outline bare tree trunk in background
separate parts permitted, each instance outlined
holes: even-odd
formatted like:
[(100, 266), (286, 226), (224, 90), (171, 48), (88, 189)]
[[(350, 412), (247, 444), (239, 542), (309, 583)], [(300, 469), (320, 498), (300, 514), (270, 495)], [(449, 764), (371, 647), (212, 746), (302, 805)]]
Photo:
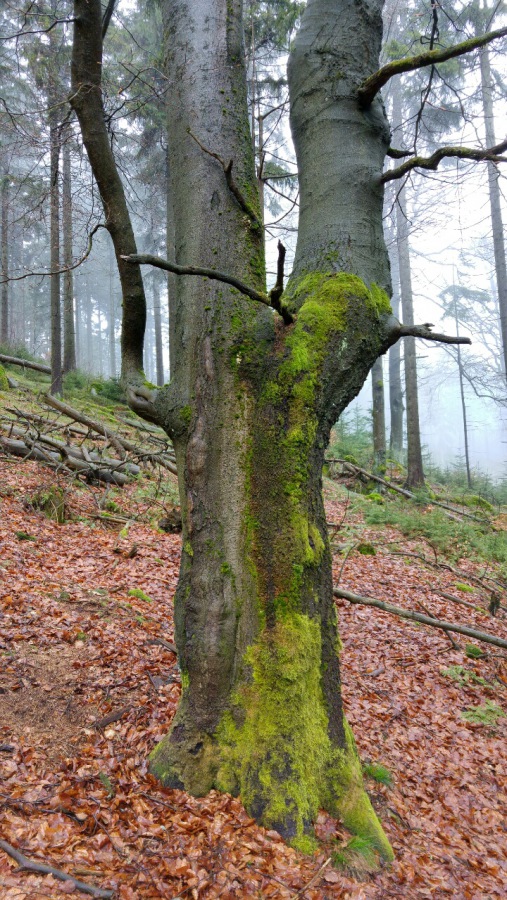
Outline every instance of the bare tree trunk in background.
[[(424, 473), (423, 468), (419, 418), (416, 349), (415, 337), (405, 337), (404, 342), (405, 387), (407, 434), (407, 472), (406, 487), (411, 489), (424, 486)], [(404, 185), (399, 192), (396, 215), (397, 223), (397, 235), (400, 277), (402, 315), (404, 324), (411, 327), (414, 323), (409, 242), (409, 227), (406, 211), (406, 193)]]
[[(418, 398), (416, 343), (414, 337), (405, 337), (404, 342), (405, 391), (407, 434), (407, 473), (406, 486), (411, 489), (424, 486), (424, 476), (420, 432)], [(409, 225), (407, 215), (406, 190), (404, 182), (397, 195), (396, 214), (397, 247), (401, 298), (402, 318), (405, 325), (409, 326), (414, 324), (413, 300), (409, 240)], [(399, 77), (395, 77), (392, 84), (393, 106), (393, 127), (402, 128), (401, 87)]]
[[(166, 249), (168, 261), (174, 263), (176, 258), (175, 253), (175, 229), (173, 196), (174, 190), (171, 178), (172, 172), (169, 160), (169, 153), (167, 153), (166, 172)], [(170, 352), (169, 361), (169, 378), (172, 368), (171, 347), (174, 347), (175, 337), (173, 333), (173, 323), (171, 315), (171, 308), (176, 295), (177, 285), (177, 278), (172, 272), (167, 272), (168, 315), (169, 327), (169, 348)]]
[(113, 241), (123, 297), (122, 360), (122, 379), (129, 392), (129, 402), (134, 407), (137, 396), (142, 407), (144, 379), (142, 347), (139, 343), (139, 336), (144, 334), (146, 319), (146, 303), (140, 266), (127, 263), (124, 257), (138, 252), (124, 190), (111, 147), (110, 136), (107, 129), (102, 98), (102, 5), (100, 0), (74, 0), (74, 36), (71, 71), (72, 88), (70, 101), (79, 121), (83, 140), (100, 194), (106, 218), (106, 226)]
[(114, 256), (114, 248), (110, 241), (108, 247), (109, 271), (109, 315), (108, 326), (109, 348), (109, 358), (111, 378), (116, 378), (116, 347), (115, 336), (116, 314), (116, 308), (114, 288), (114, 267), (115, 263)]
[(63, 260), (65, 270), (63, 277), (63, 330), (64, 334), (63, 345), (63, 371), (68, 372), (76, 369), (76, 350), (73, 273), (71, 269), (73, 258), (72, 188), (71, 173), (71, 156), (70, 145), (71, 129), (67, 128), (63, 138), (62, 152), (63, 168), (62, 195)]
[[(494, 253), (497, 291), (503, 352), (503, 365), (504, 375), (507, 379), (507, 273), (504, 235), (501, 206), (500, 183), (500, 173), (497, 164), (488, 161), (487, 165)], [(484, 115), (485, 121), (486, 147), (495, 146), (495, 136), (492, 82), (489, 52), (488, 47), (483, 47), (480, 53), (481, 83)]]
[[(389, 349), (389, 389), (390, 411), (390, 433), (389, 454), (391, 459), (399, 463), (403, 458), (403, 414), (404, 410), (402, 381), (401, 376), (401, 342), (398, 342)], [(399, 270), (397, 248), (396, 246), (394, 251), (391, 255), (392, 295), (391, 304), (394, 317), (400, 320), (400, 301)]]
[(152, 278), (153, 315), (155, 338), (156, 374), (156, 383), (159, 387), (163, 386), (164, 382), (163, 349), (160, 298), (160, 291), (158, 279), (158, 273), (154, 272)]
[[(464, 437), (464, 446), (468, 488), (472, 490), (472, 482), (470, 460), (468, 434), (467, 414), (464, 387), (464, 370), (462, 362), (461, 351), (459, 343), (456, 348), (457, 352), (457, 361), (459, 378)], [(455, 319), (456, 335), (459, 335), (459, 321), (457, 307), (456, 294), (455, 296), (454, 305)]]
[(383, 363), (382, 357), (379, 357), (373, 365), (371, 370), (372, 392), (372, 412), (373, 434), (373, 452), (374, 456), (373, 465), (373, 473), (384, 476), (386, 468), (386, 444), (385, 421), (385, 407), (384, 386)]
[(1, 187), (1, 265), (2, 276), (1, 297), (1, 313), (0, 340), (2, 344), (6, 345), (9, 341), (9, 285), (8, 281), (9, 273), (9, 235), (8, 231), (9, 221), (9, 176), (5, 173), (2, 178)]
[[(50, 131), (50, 268), (51, 272), (50, 281), (51, 333), (51, 385), (50, 392), (54, 394), (62, 394), (62, 346), (60, 291), (60, 199), (59, 176), (60, 140), (60, 125), (58, 114), (52, 110), (49, 115)], [(48, 94), (49, 102), (51, 108), (56, 102), (55, 97)]]

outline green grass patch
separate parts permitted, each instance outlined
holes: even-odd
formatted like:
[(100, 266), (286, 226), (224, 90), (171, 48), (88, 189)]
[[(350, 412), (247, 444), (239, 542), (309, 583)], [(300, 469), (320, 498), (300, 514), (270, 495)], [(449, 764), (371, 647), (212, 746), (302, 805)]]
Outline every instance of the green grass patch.
[(463, 719), (478, 724), (490, 726), (496, 726), (500, 718), (507, 716), (500, 706), (492, 701), (487, 700), (484, 704), (469, 708), (461, 713)]
[(128, 593), (128, 596), (134, 597), (138, 599), (148, 603), (152, 603), (153, 599), (140, 589), (136, 588), (131, 588)]
[(383, 765), (376, 763), (365, 763), (363, 766), (363, 773), (378, 783), (382, 784), (389, 787), (393, 784), (393, 778), (389, 770)]

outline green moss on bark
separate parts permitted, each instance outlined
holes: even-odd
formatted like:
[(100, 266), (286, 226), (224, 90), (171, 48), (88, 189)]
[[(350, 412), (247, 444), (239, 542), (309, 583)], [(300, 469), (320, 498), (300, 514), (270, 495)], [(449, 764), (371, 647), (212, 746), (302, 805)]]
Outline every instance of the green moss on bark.
[(321, 647), (320, 624), (303, 614), (293, 613), (279, 616), (274, 628), (265, 629), (257, 642), (248, 649), (245, 661), (251, 670), (251, 682), (241, 687), (234, 698), (235, 706), (225, 714), (217, 733), (221, 762), (217, 778), (217, 788), (240, 795), (247, 810), (267, 827), (278, 829), (297, 849), (309, 852), (315, 847), (312, 825), (321, 806), (338, 815), (349, 830), (370, 840), (385, 859), (393, 859), (392, 851), (363, 787), (361, 766), (350, 727), (346, 724), (347, 747), (342, 750), (333, 747), (328, 734), (328, 722), (321, 686)]

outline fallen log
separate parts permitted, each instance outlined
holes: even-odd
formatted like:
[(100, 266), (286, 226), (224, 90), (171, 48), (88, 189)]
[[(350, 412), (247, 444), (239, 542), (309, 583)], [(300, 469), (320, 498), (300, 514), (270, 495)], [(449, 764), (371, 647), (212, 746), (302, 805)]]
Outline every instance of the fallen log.
[(63, 462), (60, 453), (38, 447), (35, 442), (27, 443), (22, 440), (10, 438), (0, 435), (0, 448), (10, 455), (20, 457), (24, 459), (33, 459), (44, 462), (52, 467), (68, 474), (75, 472), (90, 476), (106, 483), (111, 483), (121, 486), (125, 485), (129, 480), (127, 475), (120, 472), (105, 468), (98, 464), (91, 464), (70, 455)]
[(156, 462), (173, 473), (177, 474), (176, 464), (171, 461), (158, 454), (143, 453), (137, 445), (126, 439), (113, 430), (58, 400), (53, 396), (46, 394), (44, 399), (47, 404), (73, 420), (85, 425), (93, 431), (106, 437), (115, 448), (121, 453), (127, 451), (149, 460)]
[(335, 597), (344, 599), (353, 604), (364, 605), (380, 609), (396, 616), (441, 629), (458, 633), (482, 642), (507, 649), (507, 640), (464, 626), (439, 620), (432, 617), (398, 607), (377, 599), (358, 595), (343, 589), (334, 587), (333, 592)]
[(50, 447), (61, 453), (64, 462), (69, 456), (86, 461), (90, 468), (97, 464), (102, 468), (112, 469), (134, 475), (140, 474), (141, 470), (139, 466), (124, 460), (119, 460), (109, 457), (102, 456), (96, 452), (88, 452), (84, 446), (78, 447), (40, 433), (34, 439), (33, 435), (27, 435), (26, 429), (19, 426), (13, 425), (9, 427), (9, 433), (26, 441), (28, 436), (31, 446), (35, 441), (35, 444), (45, 444)]
[[(409, 499), (418, 500), (419, 498), (409, 490), (400, 487), (346, 460), (340, 458), (328, 457), (325, 462), (332, 462), (339, 463), (351, 470), (351, 474), (356, 474), (367, 478)], [(429, 499), (429, 504), (444, 509), (453, 518), (457, 515), (466, 517), (482, 524), (489, 524), (488, 519), (478, 517), (437, 500)]]
[(49, 874), (60, 881), (71, 882), (74, 888), (101, 900), (109, 900), (114, 897), (114, 890), (101, 889), (78, 880), (67, 873), (50, 865), (29, 859), (14, 847), (4, 840), (0, 840), (0, 848), (18, 863), (21, 868), (29, 872), (46, 875)]
[(0, 362), (27, 368), (47, 374), (51, 375), (51, 367), (38, 363), (18, 358), (0, 354)]

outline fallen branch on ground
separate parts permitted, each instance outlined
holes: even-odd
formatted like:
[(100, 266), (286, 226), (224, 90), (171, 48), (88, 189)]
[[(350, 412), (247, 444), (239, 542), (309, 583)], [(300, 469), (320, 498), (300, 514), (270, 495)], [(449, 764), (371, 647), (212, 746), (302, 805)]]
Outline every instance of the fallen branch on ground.
[[(85, 475), (89, 474), (98, 480), (122, 486), (128, 482), (128, 476), (120, 472), (105, 468), (99, 463), (90, 463), (73, 456), (67, 456), (63, 461), (60, 452), (45, 450), (30, 439), (24, 440), (11, 439), (0, 435), (0, 448), (10, 455), (27, 459), (32, 459), (43, 462), (58, 470), (67, 474), (77, 472)], [(122, 465), (121, 461), (117, 461), (118, 467)]]
[(22, 367), (27, 368), (47, 374), (51, 375), (51, 368), (45, 365), (30, 361), (1, 354), (0, 355), (0, 362), (12, 365), (16, 365)]
[(334, 596), (348, 601), (354, 604), (370, 606), (400, 617), (434, 627), (461, 634), (483, 642), (507, 649), (507, 640), (464, 626), (440, 620), (392, 605), (374, 598), (366, 597), (335, 587), (333, 590)]
[[(415, 494), (405, 488), (402, 488), (344, 459), (332, 457), (328, 457), (325, 462), (330, 462), (339, 463), (351, 470), (351, 474), (365, 477), (378, 483), (396, 492), (409, 499), (418, 500)], [(488, 521), (478, 517), (449, 505), (433, 499), (428, 498), (428, 503), (443, 509), (456, 515), (463, 516), (471, 519), (484, 525)]]
[(122, 455), (123, 451), (127, 451), (157, 463), (174, 474), (178, 474), (175, 463), (164, 455), (157, 454), (143, 453), (137, 445), (123, 437), (113, 430), (107, 427), (100, 422), (92, 419), (79, 411), (65, 404), (48, 394), (43, 398), (47, 404), (60, 412), (69, 418), (81, 424), (85, 425), (93, 431), (106, 437), (109, 441), (117, 450)]
[(11, 845), (5, 841), (0, 839), (0, 848), (19, 863), (20, 867), (30, 872), (38, 874), (49, 874), (61, 881), (71, 882), (77, 890), (103, 900), (110, 900), (114, 895), (114, 891), (95, 887), (84, 882), (77, 880), (72, 876), (61, 870), (49, 865), (31, 860)]

